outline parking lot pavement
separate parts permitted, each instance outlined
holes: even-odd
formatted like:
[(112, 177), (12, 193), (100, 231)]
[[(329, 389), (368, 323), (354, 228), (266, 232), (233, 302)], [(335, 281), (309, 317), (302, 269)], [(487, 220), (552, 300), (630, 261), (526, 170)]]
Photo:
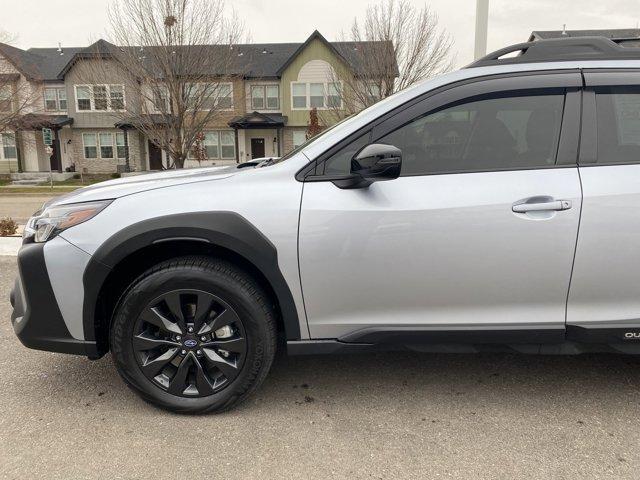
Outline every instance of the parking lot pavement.
[(55, 196), (50, 194), (17, 194), (11, 193), (9, 194), (0, 194), (0, 219), (7, 217), (13, 218), (18, 224), (24, 224), (33, 213), (42, 207), (43, 203)]
[(141, 401), (121, 383), (108, 356), (98, 361), (25, 349), (15, 338), (10, 325), (8, 293), (15, 271), (15, 258), (0, 257), (0, 413), (0, 478), (97, 479), (180, 478), (268, 479), (277, 478), (319, 479), (400, 478), (563, 478), (638, 478), (640, 433), (638, 410), (640, 395), (639, 359), (604, 354), (572, 357), (542, 357), (504, 354), (444, 355), (404, 353), (326, 357), (279, 357), (261, 390), (238, 409), (222, 415), (182, 416), (161, 411)]

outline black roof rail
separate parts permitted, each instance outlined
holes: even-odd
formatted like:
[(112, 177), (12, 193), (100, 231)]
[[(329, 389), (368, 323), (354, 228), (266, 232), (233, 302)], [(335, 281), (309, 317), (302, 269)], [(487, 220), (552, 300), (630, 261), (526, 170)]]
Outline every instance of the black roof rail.
[[(473, 62), (465, 68), (469, 68), (485, 66), (558, 61), (640, 59), (639, 38), (612, 39), (598, 36), (578, 37), (546, 39), (512, 45), (493, 52)], [(502, 57), (514, 52), (519, 52), (517, 56)], [(628, 47), (621, 46), (624, 43), (629, 43)]]

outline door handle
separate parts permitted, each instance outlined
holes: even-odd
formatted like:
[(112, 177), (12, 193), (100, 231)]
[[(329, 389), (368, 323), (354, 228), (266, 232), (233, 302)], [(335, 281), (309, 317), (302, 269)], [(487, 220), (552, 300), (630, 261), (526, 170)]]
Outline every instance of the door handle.
[(567, 200), (554, 200), (550, 201), (546, 201), (527, 203), (519, 203), (512, 206), (512, 211), (516, 213), (524, 213), (538, 211), (561, 211), (570, 209), (572, 206), (571, 201)]

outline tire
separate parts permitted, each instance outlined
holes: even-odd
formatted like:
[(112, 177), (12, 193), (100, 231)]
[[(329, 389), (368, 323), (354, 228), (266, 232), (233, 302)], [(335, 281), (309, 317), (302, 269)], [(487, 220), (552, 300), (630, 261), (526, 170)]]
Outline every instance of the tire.
[(158, 264), (141, 275), (130, 285), (121, 298), (115, 311), (110, 332), (110, 348), (117, 370), (128, 386), (145, 400), (159, 407), (180, 413), (222, 412), (231, 409), (250, 395), (262, 383), (272, 364), (276, 349), (276, 326), (275, 313), (268, 295), (250, 275), (237, 266), (225, 260), (198, 256), (191, 256), (172, 259)]

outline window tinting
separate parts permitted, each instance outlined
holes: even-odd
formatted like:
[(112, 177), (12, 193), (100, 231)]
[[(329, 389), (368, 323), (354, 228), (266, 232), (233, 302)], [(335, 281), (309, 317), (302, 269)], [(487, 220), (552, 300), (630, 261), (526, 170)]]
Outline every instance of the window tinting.
[(376, 141), (393, 145), (401, 149), (403, 155), (402, 176), (454, 172), (545, 167), (555, 164), (564, 99), (562, 94), (492, 98), (463, 103), (428, 114), (417, 119)]
[(597, 137), (598, 163), (605, 164), (628, 163), (640, 163), (640, 89), (631, 87), (609, 87), (596, 90), (597, 126)]

